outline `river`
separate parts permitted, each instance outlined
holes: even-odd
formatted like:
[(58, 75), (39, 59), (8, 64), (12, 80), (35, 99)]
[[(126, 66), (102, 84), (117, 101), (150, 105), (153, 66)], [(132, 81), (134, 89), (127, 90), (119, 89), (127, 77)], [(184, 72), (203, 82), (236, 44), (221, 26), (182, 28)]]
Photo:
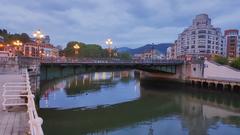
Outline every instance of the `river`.
[(89, 73), (42, 82), (40, 83), (39, 104), (39, 114), (44, 120), (43, 127), (45, 135), (240, 135), (240, 94), (215, 90), (209, 90), (195, 87), (172, 81), (155, 78), (140, 78), (138, 73), (134, 71), (115, 71), (113, 72), (103, 72)]

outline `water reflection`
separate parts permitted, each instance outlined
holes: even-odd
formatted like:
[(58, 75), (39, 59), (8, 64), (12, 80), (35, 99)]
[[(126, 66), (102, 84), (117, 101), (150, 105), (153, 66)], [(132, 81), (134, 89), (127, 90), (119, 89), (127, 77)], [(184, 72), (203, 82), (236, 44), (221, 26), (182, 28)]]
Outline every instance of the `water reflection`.
[[(222, 92), (210, 91), (183, 85), (179, 83), (151, 78), (138, 80), (132, 71), (125, 71), (123, 72), (110, 72), (86, 74), (53, 81), (47, 83), (41, 84), (42, 90), (42, 97), (40, 101), (40, 109), (39, 114), (43, 117), (44, 121), (43, 127), (46, 134), (54, 134), (63, 135), (67, 134), (76, 135), (82, 134), (87, 135), (154, 135), (162, 134), (173, 135), (240, 135), (240, 98), (239, 94)], [(80, 107), (86, 108), (84, 109), (76, 109)], [(95, 108), (97, 106), (107, 106)], [(59, 108), (57, 109), (50, 109), (52, 108)], [(93, 108), (95, 109), (86, 109), (88, 108)]]
[(134, 79), (134, 73), (127, 71), (121, 72), (102, 72), (98, 73), (86, 74), (76, 76), (67, 78), (61, 81), (53, 82), (53, 87), (49, 86), (50, 87), (43, 87), (47, 90), (44, 90), (43, 96), (40, 101), (40, 108), (56, 108), (60, 109), (81, 108), (94, 108), (100, 106), (106, 106), (114, 104), (117, 104), (129, 101), (135, 100), (140, 97), (139, 81), (136, 79)]

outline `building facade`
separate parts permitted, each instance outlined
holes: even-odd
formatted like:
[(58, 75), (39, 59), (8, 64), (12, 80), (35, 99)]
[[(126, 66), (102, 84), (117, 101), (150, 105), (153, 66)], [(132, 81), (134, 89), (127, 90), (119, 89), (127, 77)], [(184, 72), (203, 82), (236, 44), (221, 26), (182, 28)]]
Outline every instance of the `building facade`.
[(228, 58), (231, 59), (238, 57), (239, 57), (239, 32), (237, 29), (232, 29), (228, 30), (225, 30), (224, 35), (225, 35), (226, 47), (226, 53)]
[(177, 58), (185, 58), (185, 56), (198, 57), (210, 57), (214, 55), (219, 55), (223, 56), (225, 55), (224, 44), (224, 39), (222, 35), (221, 30), (220, 28), (216, 28), (211, 24), (211, 20), (208, 16), (207, 14), (199, 14), (201, 15), (197, 15), (193, 21), (192, 25), (179, 34), (176, 44), (176, 54)]
[(168, 59), (177, 59), (177, 39), (174, 44), (171, 46), (167, 48), (166, 57)]
[(159, 52), (158, 50), (154, 49), (152, 50), (148, 50), (143, 53), (135, 54), (134, 53), (133, 59), (138, 60), (160, 60), (165, 58), (165, 55)]
[(41, 57), (45, 58), (50, 57), (57, 57), (59, 56), (59, 52), (58, 49), (51, 44), (45, 44), (43, 43), (39, 45), (35, 42), (27, 42), (29, 43), (25, 43), (22, 47), (23, 47), (22, 51), (23, 49), (23, 55), (29, 57)]

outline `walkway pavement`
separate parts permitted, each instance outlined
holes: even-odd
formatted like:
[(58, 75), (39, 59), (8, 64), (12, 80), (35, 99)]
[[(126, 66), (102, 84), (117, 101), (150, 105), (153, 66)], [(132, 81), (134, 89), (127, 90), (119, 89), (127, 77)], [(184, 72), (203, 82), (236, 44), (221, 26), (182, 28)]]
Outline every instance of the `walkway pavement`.
[(3, 111), (3, 107), (2, 105), (3, 99), (2, 95), (3, 91), (3, 84), (6, 82), (15, 82), (24, 81), (24, 79), (21, 75), (5, 74), (0, 74), (0, 135), (26, 135), (26, 133), (28, 126), (28, 119), (26, 109), (20, 108), (9, 109), (8, 111)]

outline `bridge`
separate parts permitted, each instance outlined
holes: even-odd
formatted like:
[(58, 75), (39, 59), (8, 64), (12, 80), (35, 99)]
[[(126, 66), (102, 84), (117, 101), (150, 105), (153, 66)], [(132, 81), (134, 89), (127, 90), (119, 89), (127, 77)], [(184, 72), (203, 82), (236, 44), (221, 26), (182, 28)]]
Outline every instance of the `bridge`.
[(178, 70), (184, 63), (184, 61), (180, 60), (150, 60), (146, 61), (138, 60), (130, 60), (108, 59), (99, 59), (101, 58), (96, 59), (82, 58), (83, 59), (69, 58), (57, 58), (43, 59), (31, 57), (17, 57), (13, 58), (1, 58), (1, 63), (5, 66), (5, 70), (9, 70), (9, 67), (17, 69), (25, 68), (30, 69), (41, 75), (41, 78), (48, 78), (48, 76), (53, 76), (53, 78), (57, 77), (72, 75), (81, 73), (86, 72), (107, 71), (112, 70), (133, 69), (137, 69), (150, 72), (162, 72), (170, 74), (176, 74)]

